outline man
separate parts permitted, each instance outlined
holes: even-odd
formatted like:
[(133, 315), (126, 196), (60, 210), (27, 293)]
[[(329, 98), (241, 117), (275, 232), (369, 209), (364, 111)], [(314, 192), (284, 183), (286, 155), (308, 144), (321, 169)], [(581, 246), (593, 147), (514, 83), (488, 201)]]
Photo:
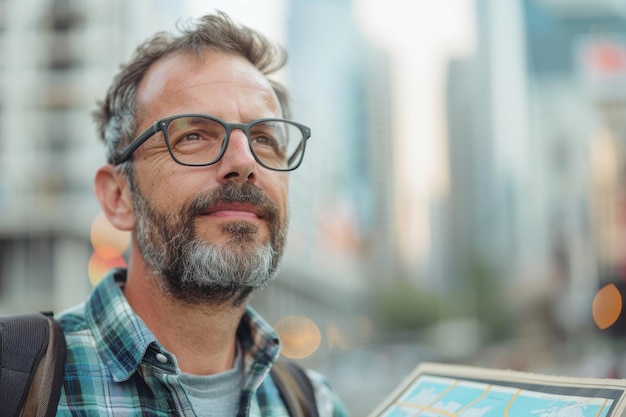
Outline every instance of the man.
[[(66, 336), (68, 353), (58, 416), (104, 415), (193, 416), (284, 416), (288, 415), (269, 371), (279, 355), (280, 345), (276, 333), (246, 304), (252, 292), (274, 278), (286, 237), (288, 172), (299, 166), (311, 130), (288, 119), (287, 96), (282, 86), (267, 77), (284, 65), (285, 53), (255, 31), (235, 24), (227, 15), (220, 13), (203, 17), (176, 36), (159, 33), (138, 48), (131, 62), (118, 74), (95, 115), (108, 155), (108, 163), (97, 171), (94, 190), (105, 214), (115, 227), (133, 232), (128, 270), (113, 270), (96, 288), (86, 303), (58, 316)], [(320, 416), (347, 416), (344, 407), (319, 374), (309, 371)]]

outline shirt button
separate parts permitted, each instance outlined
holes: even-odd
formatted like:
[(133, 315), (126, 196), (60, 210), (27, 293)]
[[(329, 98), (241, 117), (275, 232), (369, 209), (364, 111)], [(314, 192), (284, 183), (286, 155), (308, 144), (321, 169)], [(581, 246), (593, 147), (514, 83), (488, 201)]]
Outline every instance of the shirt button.
[(156, 359), (160, 362), (164, 364), (165, 364), (169, 361), (168, 360), (167, 356), (161, 353), (157, 353), (156, 355)]

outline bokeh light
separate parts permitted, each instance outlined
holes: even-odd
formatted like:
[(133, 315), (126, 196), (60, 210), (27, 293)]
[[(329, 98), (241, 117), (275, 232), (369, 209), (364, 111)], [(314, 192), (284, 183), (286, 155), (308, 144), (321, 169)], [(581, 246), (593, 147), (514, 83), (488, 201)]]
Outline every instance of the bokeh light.
[(592, 308), (593, 319), (598, 327), (603, 330), (611, 326), (616, 322), (620, 315), (622, 310), (622, 297), (617, 287), (613, 284), (609, 284), (600, 289), (595, 296), (593, 301)]
[(283, 345), (283, 355), (292, 359), (300, 359), (305, 358), (313, 354), (319, 347), (321, 343), (321, 333), (319, 328), (311, 319), (301, 316), (285, 316), (278, 321), (274, 327), (280, 338)]
[(96, 251), (103, 247), (108, 247), (114, 249), (118, 254), (122, 254), (128, 247), (130, 243), (130, 233), (126, 231), (122, 231), (115, 228), (108, 220), (103, 212), (100, 212), (93, 220), (90, 233), (91, 244)]
[[(90, 258), (88, 265), (88, 274), (90, 281), (95, 287), (109, 270), (116, 267), (126, 267), (127, 265), (125, 259), (119, 254), (115, 255), (113, 251), (106, 253), (107, 249), (94, 252)], [(103, 251), (106, 254), (103, 256)]]
[(345, 317), (342, 324), (335, 322), (331, 322), (328, 326), (326, 331), (328, 347), (332, 349), (337, 348), (343, 350), (358, 350), (366, 348), (370, 343), (373, 331), (373, 325), (370, 319), (366, 316), (362, 314), (356, 314)]
[(96, 285), (112, 267), (126, 267), (127, 264), (123, 256), (130, 243), (130, 233), (116, 229), (108, 220), (102, 211), (94, 219), (92, 223), (90, 237), (94, 252), (91, 257), (88, 264), (88, 275), (92, 285)]
[(341, 329), (336, 323), (331, 323), (327, 328), (327, 333), (328, 347), (332, 349), (334, 348), (338, 348), (342, 350), (350, 350), (350, 342), (348, 338)]

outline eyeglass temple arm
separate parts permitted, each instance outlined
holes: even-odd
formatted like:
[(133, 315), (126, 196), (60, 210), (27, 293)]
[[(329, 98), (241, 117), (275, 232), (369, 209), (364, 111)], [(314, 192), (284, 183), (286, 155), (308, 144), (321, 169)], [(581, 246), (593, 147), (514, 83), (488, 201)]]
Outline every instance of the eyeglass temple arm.
[(155, 121), (151, 128), (149, 128), (145, 131), (132, 142), (128, 146), (114, 161), (114, 165), (118, 165), (125, 162), (129, 160), (132, 155), (136, 150), (140, 146), (148, 139), (159, 131), (159, 121)]
[(303, 147), (307, 138), (306, 138), (300, 142), (297, 148), (288, 159), (288, 166), (291, 166), (292, 162), (300, 155)]
[(288, 161), (288, 166), (291, 166), (292, 162), (300, 155), (303, 153), (303, 149), (305, 146), (306, 142), (310, 137), (311, 133), (310, 129), (305, 127), (303, 131), (303, 140), (301, 141), (296, 149), (289, 158)]

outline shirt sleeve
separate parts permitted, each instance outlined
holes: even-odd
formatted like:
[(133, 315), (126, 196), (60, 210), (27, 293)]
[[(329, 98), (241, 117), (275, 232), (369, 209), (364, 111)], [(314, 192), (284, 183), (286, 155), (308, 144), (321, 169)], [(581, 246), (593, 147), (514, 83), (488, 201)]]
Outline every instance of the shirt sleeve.
[(325, 377), (320, 373), (310, 369), (306, 369), (305, 371), (313, 386), (319, 417), (349, 417), (350, 415), (345, 405), (337, 393), (333, 390)]

